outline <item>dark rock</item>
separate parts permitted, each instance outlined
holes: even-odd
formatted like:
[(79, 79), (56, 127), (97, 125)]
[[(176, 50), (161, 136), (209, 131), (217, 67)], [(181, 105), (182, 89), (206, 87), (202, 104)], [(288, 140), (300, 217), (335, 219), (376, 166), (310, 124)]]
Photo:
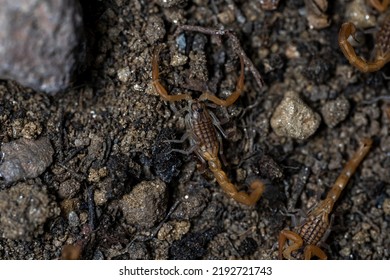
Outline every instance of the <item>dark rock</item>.
[(182, 163), (177, 153), (172, 152), (172, 148), (171, 143), (167, 142), (167, 140), (175, 139), (175, 135), (171, 129), (162, 129), (157, 137), (152, 149), (152, 162), (154, 169), (156, 173), (164, 182), (169, 183), (173, 178), (179, 174), (179, 168), (181, 167)]
[(69, 86), (78, 64), (83, 61), (85, 50), (83, 23), (79, 3), (75, 0), (63, 0), (59, 1), (39, 0), (1, 0), (0, 19), (0, 79), (13, 79), (21, 84), (39, 91), (53, 93), (63, 90)]
[(239, 246), (238, 249), (239, 254), (240, 252), (240, 256), (244, 256), (253, 254), (257, 249), (258, 245), (256, 241), (252, 238), (250, 237), (246, 237)]
[(200, 259), (207, 251), (207, 246), (210, 241), (220, 232), (220, 228), (212, 228), (203, 232), (191, 233), (187, 235), (182, 239), (174, 242), (170, 248), (170, 252), (172, 259), (177, 260), (185, 260)]
[(273, 158), (267, 155), (263, 155), (259, 160), (258, 162), (259, 168), (259, 173), (261, 177), (267, 178), (274, 181), (282, 179), (284, 174), (282, 168), (277, 164)]
[(333, 65), (333, 61), (330, 59), (325, 58), (317, 56), (310, 61), (310, 62), (308, 66), (303, 72), (302, 74), (308, 79), (318, 84), (322, 84), (329, 80), (333, 73), (334, 66)]

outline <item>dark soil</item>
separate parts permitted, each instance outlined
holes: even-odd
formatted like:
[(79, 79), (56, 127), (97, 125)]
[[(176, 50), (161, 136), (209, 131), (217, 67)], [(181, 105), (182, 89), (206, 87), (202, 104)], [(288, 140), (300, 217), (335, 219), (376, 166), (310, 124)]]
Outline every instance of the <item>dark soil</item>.
[[(339, 27), (346, 19), (346, 1), (329, 1), (330, 26), (322, 30), (309, 29), (302, 0), (281, 1), (276, 11), (263, 11), (258, 0), (136, 1), (118, 0), (83, 3), (88, 44), (88, 70), (68, 92), (51, 96), (24, 88), (11, 81), (0, 81), (0, 142), (7, 143), (23, 137), (33, 139), (48, 137), (54, 149), (53, 162), (41, 176), (16, 183), (0, 182), (0, 196), (9, 202), (0, 204), (0, 259), (57, 259), (73, 250), (82, 259), (276, 259), (278, 232), (292, 224), (285, 211), (290, 206), (306, 211), (324, 196), (364, 137), (373, 137), (373, 148), (344, 191), (333, 212), (333, 223), (324, 247), (329, 259), (388, 259), (390, 255), (390, 181), (389, 94), (388, 66), (376, 73), (364, 74), (351, 66), (340, 51), (337, 40)], [(172, 104), (165, 102), (153, 90), (151, 80), (151, 56), (155, 46), (163, 45), (159, 64), (161, 82), (171, 94), (187, 92), (195, 98), (206, 89), (224, 98), (234, 90), (239, 73), (239, 60), (228, 38), (222, 37), (220, 43), (216, 37), (187, 31), (176, 37), (172, 36), (177, 27), (183, 24), (230, 29), (235, 32), (245, 52), (262, 75), (266, 85), (261, 89), (246, 68), (245, 89), (238, 101), (227, 108), (209, 108), (221, 121), (230, 138), (223, 140), (226, 173), (237, 186), (243, 186), (256, 176), (267, 182), (267, 191), (255, 207), (243, 206), (225, 195), (209, 171), (201, 172), (197, 169), (198, 159), (192, 154), (186, 155), (170, 149), (189, 150), (189, 142), (173, 143), (165, 140), (180, 139), (186, 131), (184, 119), (187, 100)], [(323, 122), (311, 138), (300, 141), (277, 136), (270, 126), (270, 118), (286, 92), (293, 90), (315, 111), (322, 115), (326, 104), (340, 98), (349, 102), (349, 111), (344, 120)], [(365, 33), (367, 43), (359, 48), (359, 55), (370, 57), (373, 44), (373, 28)], [(298, 183), (306, 166), (311, 172), (300, 196), (296, 195)], [(25, 211), (4, 211), (17, 208), (39, 210), (34, 218)], [(367, 12), (376, 18), (379, 14), (368, 6)], [(23, 196), (34, 197), (18, 201)]]

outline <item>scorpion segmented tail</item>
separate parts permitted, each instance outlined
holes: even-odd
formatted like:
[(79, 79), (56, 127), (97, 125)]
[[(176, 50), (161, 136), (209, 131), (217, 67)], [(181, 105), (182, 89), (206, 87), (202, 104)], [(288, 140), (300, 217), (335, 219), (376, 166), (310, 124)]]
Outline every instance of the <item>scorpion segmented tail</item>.
[(329, 199), (333, 201), (333, 205), (339, 197), (343, 189), (344, 189), (352, 175), (354, 174), (357, 168), (369, 151), (372, 145), (372, 140), (368, 138), (364, 138), (361, 145), (350, 160), (347, 163), (341, 172), (341, 173), (328, 193), (326, 199), (327, 200)]
[(208, 161), (209, 167), (212, 172), (221, 188), (231, 197), (237, 201), (246, 205), (250, 206), (255, 204), (259, 200), (263, 193), (265, 189), (265, 185), (261, 181), (257, 179), (251, 183), (250, 188), (253, 191), (249, 194), (243, 191), (238, 192), (236, 187), (228, 178), (226, 173), (222, 169), (220, 161), (217, 157), (213, 157), (210, 155), (205, 159)]

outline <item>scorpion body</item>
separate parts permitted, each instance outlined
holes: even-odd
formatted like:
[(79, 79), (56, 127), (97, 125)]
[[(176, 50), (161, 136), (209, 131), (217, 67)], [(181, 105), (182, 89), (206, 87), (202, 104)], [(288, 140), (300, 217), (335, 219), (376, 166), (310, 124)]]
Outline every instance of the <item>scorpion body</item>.
[(234, 103), (240, 95), (244, 86), (244, 64), (243, 57), (240, 56), (241, 73), (237, 83), (236, 90), (225, 100), (219, 98), (211, 93), (205, 92), (200, 96), (198, 100), (193, 100), (190, 95), (186, 94), (170, 95), (159, 81), (158, 59), (161, 48), (157, 47), (152, 56), (152, 84), (156, 92), (166, 101), (171, 101), (189, 100), (189, 112), (185, 119), (187, 130), (185, 136), (189, 138), (191, 146), (189, 152), (194, 152), (200, 160), (203, 166), (208, 164), (208, 167), (215, 177), (221, 188), (231, 197), (237, 201), (246, 205), (254, 205), (260, 198), (265, 190), (265, 186), (261, 181), (257, 179), (252, 182), (250, 186), (252, 192), (248, 194), (242, 191), (238, 191), (237, 187), (230, 181), (227, 175), (223, 170), (218, 154), (221, 153), (221, 138), (216, 129), (216, 127), (220, 128), (216, 118), (206, 108), (204, 101), (208, 100), (220, 106), (228, 106)]
[(259, 200), (265, 189), (264, 185), (260, 180), (256, 180), (251, 183), (250, 187), (252, 191), (249, 195), (242, 191), (238, 191), (235, 185), (231, 183), (226, 173), (222, 170), (222, 166), (218, 156), (221, 150), (220, 144), (221, 138), (216, 129), (215, 119), (208, 111), (204, 103), (200, 101), (194, 101), (190, 106), (189, 114), (186, 117), (186, 124), (190, 137), (190, 141), (195, 153), (204, 164), (206, 161), (211, 172), (212, 172), (221, 188), (232, 198), (241, 203), (248, 205), (254, 205)]
[[(303, 254), (304, 259), (311, 259), (313, 255), (321, 259), (327, 259), (327, 257), (323, 250), (318, 247), (319, 243), (323, 241), (327, 236), (330, 225), (329, 216), (335, 204), (352, 175), (354, 174), (357, 168), (369, 151), (372, 144), (372, 139), (364, 139), (361, 145), (354, 155), (345, 166), (324, 200), (323, 200), (308, 213), (306, 218), (303, 223), (294, 229), (294, 231), (286, 230), (282, 230), (279, 236), (279, 259), (286, 258), (286, 259), (301, 258), (302, 256), (302, 252), (298, 250), (304, 247)], [(293, 243), (284, 249), (287, 240), (291, 240)]]

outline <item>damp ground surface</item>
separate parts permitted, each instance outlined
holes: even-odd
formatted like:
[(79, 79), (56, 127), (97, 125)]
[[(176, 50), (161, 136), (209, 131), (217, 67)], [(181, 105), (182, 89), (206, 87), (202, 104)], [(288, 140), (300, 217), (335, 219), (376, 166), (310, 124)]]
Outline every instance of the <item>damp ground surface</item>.
[[(365, 136), (375, 140), (372, 149), (344, 191), (334, 210), (331, 230), (323, 247), (329, 259), (389, 259), (390, 183), (389, 95), (388, 66), (376, 73), (363, 74), (351, 66), (340, 51), (337, 41), (338, 31), (350, 12), (344, 1), (333, 1), (328, 10), (330, 26), (319, 30), (309, 28), (303, 0), (281, 1), (275, 11), (264, 11), (258, 1), (98, 1), (92, 5), (84, 4), (86, 33), (88, 41), (88, 69), (68, 91), (52, 96), (21, 87), (12, 81), (0, 80), (0, 142), (7, 143), (22, 138), (33, 139), (48, 138), (54, 150), (51, 165), (38, 177), (0, 183), (0, 259), (49, 259), (68, 258), (99, 259), (276, 259), (278, 235), (281, 230), (291, 226), (291, 217), (285, 213), (294, 209), (308, 210), (324, 196)], [(239, 188), (243, 188), (256, 177), (266, 182), (267, 190), (256, 206), (250, 207), (238, 203), (224, 194), (209, 170), (199, 171), (200, 162), (194, 154), (184, 154), (173, 150), (190, 150), (190, 142), (176, 143), (167, 140), (179, 140), (186, 132), (184, 115), (189, 101), (165, 102), (152, 88), (152, 54), (155, 47), (162, 46), (159, 65), (161, 82), (171, 94), (186, 93), (196, 98), (205, 90), (225, 99), (234, 89), (241, 69), (236, 50), (227, 36), (217, 37), (186, 31), (174, 37), (175, 30), (182, 24), (188, 24), (233, 30), (246, 53), (263, 77), (265, 84), (261, 89), (246, 66), (244, 92), (235, 104), (226, 108), (215, 106), (209, 108), (220, 120), (228, 138), (223, 140), (224, 171)], [(270, 124), (271, 118), (286, 92), (296, 92), (306, 105), (322, 119), (314, 134), (302, 141), (276, 135)], [(375, 41), (375, 33), (383, 16), (368, 6), (366, 10), (376, 23), (364, 31), (366, 44), (358, 48), (359, 55), (369, 58)], [(298, 187), (306, 174), (308, 178), (301, 191)]]

